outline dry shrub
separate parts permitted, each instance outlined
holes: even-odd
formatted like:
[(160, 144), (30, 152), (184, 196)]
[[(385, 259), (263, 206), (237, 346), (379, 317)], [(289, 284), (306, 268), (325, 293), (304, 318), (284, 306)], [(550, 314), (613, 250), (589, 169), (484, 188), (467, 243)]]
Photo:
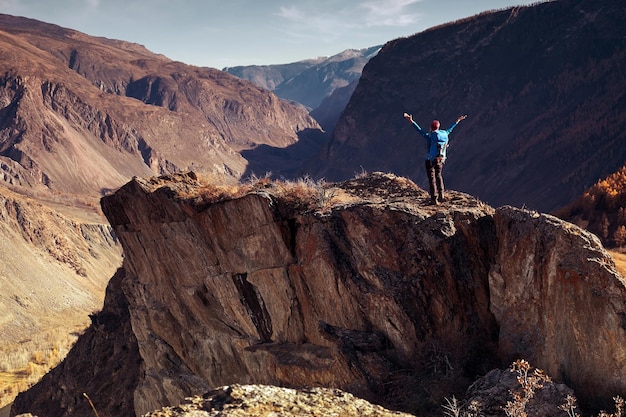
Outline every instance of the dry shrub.
[(201, 184), (194, 199), (196, 204), (210, 204), (231, 199), (239, 198), (252, 193), (262, 193), (282, 199), (285, 204), (307, 211), (312, 210), (324, 211), (329, 209), (335, 201), (339, 191), (332, 183), (328, 183), (323, 179), (315, 180), (308, 176), (304, 176), (294, 180), (271, 180), (271, 172), (262, 177), (251, 176), (239, 183), (224, 183), (218, 178), (213, 178), (204, 177), (199, 180)]
[(483, 416), (480, 405), (478, 401), (471, 401), (465, 410), (463, 408), (457, 399), (453, 395), (451, 400), (445, 397), (446, 402), (443, 406), (444, 410), (444, 415), (447, 417), (481, 417)]
[(521, 359), (516, 361), (512, 365), (511, 372), (517, 372), (517, 382), (521, 385), (522, 391), (512, 391), (511, 394), (514, 400), (506, 402), (505, 411), (506, 415), (510, 417), (527, 417), (526, 407), (528, 403), (535, 395), (536, 391), (542, 388), (546, 382), (551, 382), (551, 378), (538, 368), (531, 372), (531, 365), (525, 360)]
[(325, 180), (316, 181), (306, 176), (293, 181), (280, 181), (276, 182), (276, 195), (283, 198), (287, 203), (300, 204), (309, 208), (320, 208), (326, 206), (331, 197), (327, 195)]
[(240, 197), (248, 193), (249, 191), (244, 185), (229, 185), (207, 184), (202, 186), (198, 190), (198, 196), (201, 198), (202, 202), (211, 203), (232, 199)]
[[(615, 409), (616, 409), (615, 413), (609, 413), (605, 411), (601, 411), (598, 416), (599, 417), (623, 417), (624, 415), (625, 402), (624, 399), (619, 396), (615, 396), (617, 397), (613, 397), (613, 399), (615, 403)], [(575, 414), (575, 417), (579, 417), (578, 414)], [(570, 414), (570, 416), (574, 417), (574, 415)]]
[[(538, 368), (533, 370), (526, 360), (521, 359), (514, 362), (511, 366), (510, 370), (517, 373), (517, 382), (521, 387), (521, 391), (511, 391), (512, 401), (508, 401), (504, 409), (507, 416), (512, 417), (529, 417), (526, 408), (527, 404), (535, 395), (537, 391), (543, 388), (545, 383), (551, 382), (551, 378)], [(568, 417), (581, 417), (577, 410), (577, 401), (575, 397), (571, 395), (567, 395), (565, 403), (558, 406)], [(625, 402), (619, 395), (613, 398), (615, 405), (615, 413), (609, 413), (601, 410), (597, 417), (624, 417)]]
[(620, 251), (611, 250), (609, 252), (615, 263), (617, 269), (623, 277), (626, 277), (626, 254), (624, 253), (618, 252)]
[(56, 332), (56, 329), (47, 333), (42, 333), (32, 339), (0, 346), (0, 408), (10, 404), (19, 393), (29, 388), (37, 382), (51, 369), (59, 363), (67, 354), (77, 338), (75, 333)]
[(208, 204), (240, 197), (250, 191), (250, 185), (239, 183), (231, 179), (213, 174), (209, 174), (196, 177), (200, 187), (193, 189), (192, 193), (185, 195), (179, 194), (179, 197), (193, 200), (197, 203), (203, 203)]

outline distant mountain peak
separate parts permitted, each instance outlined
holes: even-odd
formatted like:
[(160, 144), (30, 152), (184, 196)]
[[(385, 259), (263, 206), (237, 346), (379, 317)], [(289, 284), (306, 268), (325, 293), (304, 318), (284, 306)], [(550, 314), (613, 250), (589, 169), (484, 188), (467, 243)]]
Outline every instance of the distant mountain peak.
[(329, 57), (320, 57), (287, 64), (251, 66), (228, 67), (223, 70), (242, 79), (251, 81), (263, 88), (270, 90), (282, 98), (298, 102), (312, 109), (316, 108), (338, 88), (344, 87), (360, 77), (363, 67), (380, 50), (381, 46), (359, 49), (348, 49)]

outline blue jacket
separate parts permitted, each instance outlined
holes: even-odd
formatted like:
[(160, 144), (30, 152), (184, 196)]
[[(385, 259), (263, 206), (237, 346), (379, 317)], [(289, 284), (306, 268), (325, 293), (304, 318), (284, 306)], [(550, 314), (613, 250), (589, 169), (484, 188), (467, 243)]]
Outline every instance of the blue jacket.
[(449, 139), (448, 136), (452, 131), (456, 127), (457, 123), (453, 123), (449, 128), (445, 130), (439, 129), (431, 132), (424, 130), (413, 120), (413, 125), (416, 129), (426, 140), (426, 150), (427, 148), (426, 160), (434, 160), (439, 154), (439, 150), (438, 145), (441, 146), (441, 154), (443, 157), (444, 162), (447, 154), (447, 147)]

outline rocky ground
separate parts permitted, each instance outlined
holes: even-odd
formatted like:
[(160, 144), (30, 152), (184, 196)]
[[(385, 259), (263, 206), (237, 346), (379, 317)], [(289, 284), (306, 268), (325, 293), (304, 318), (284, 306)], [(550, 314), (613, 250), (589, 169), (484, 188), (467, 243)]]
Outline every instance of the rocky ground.
[(186, 402), (176, 407), (166, 407), (158, 411), (146, 414), (145, 417), (261, 417), (279, 416), (286, 417), (306, 416), (329, 417), (333, 416), (350, 417), (410, 417), (410, 414), (388, 410), (384, 408), (337, 389), (313, 388), (299, 390), (260, 385), (233, 385), (220, 388), (204, 395), (188, 398)]

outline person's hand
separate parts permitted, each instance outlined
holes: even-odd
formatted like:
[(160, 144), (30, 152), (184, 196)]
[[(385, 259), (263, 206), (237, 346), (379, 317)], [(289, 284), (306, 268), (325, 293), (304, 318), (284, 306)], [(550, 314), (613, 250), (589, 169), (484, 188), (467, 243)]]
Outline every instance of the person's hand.
[(461, 121), (465, 119), (466, 117), (467, 119), (467, 115), (461, 115), (463, 116), (459, 116), (456, 121), (457, 124)]
[(412, 115), (408, 114), (409, 113), (404, 113), (404, 118), (405, 118), (410, 122), (412, 123), (413, 122)]

